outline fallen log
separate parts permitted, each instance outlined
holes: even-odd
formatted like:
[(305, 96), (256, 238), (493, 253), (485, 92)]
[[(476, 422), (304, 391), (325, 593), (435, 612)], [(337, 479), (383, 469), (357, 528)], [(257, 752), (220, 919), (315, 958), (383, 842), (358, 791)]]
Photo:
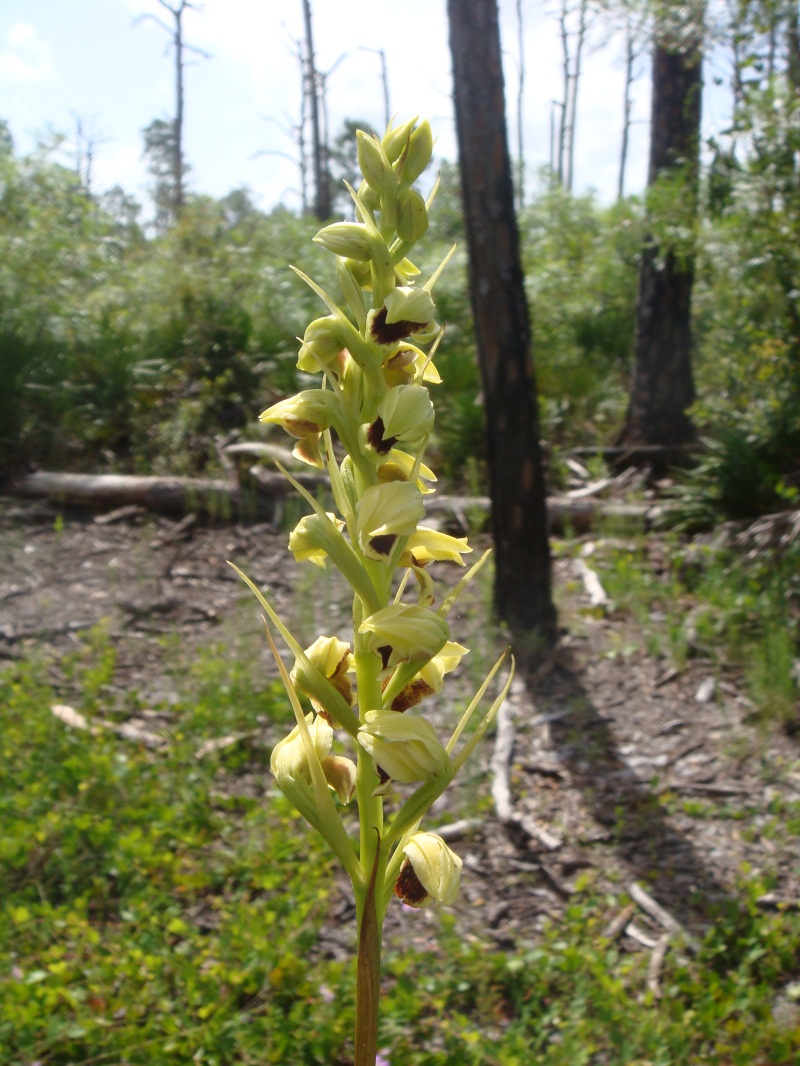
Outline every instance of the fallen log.
[[(577, 499), (564, 496), (554, 496), (547, 499), (548, 524), (551, 533), (562, 533), (569, 531), (580, 534), (587, 532), (596, 526), (598, 520), (611, 523), (628, 532), (649, 530), (667, 509), (667, 505), (635, 502), (617, 502), (599, 499)], [(463, 497), (436, 494), (425, 498), (426, 513), (450, 513), (466, 528), (465, 516), (469, 516), (470, 512), (489, 511), (491, 504), (489, 497)]]
[[(11, 487), (11, 494), (31, 498), (44, 498), (63, 504), (110, 510), (135, 505), (152, 512), (176, 516), (194, 513), (218, 522), (274, 520), (277, 500), (294, 491), (288, 481), (278, 473), (257, 465), (240, 484), (224, 479), (68, 473), (40, 471), (17, 480)], [(612, 523), (628, 531), (649, 529), (663, 511), (664, 505), (591, 499), (575, 499), (558, 495), (547, 500), (549, 526), (552, 533), (585, 533), (601, 521)], [(426, 511), (430, 514), (443, 513), (453, 515), (458, 523), (466, 528), (475, 512), (489, 512), (491, 504), (489, 497), (437, 495), (426, 497)], [(312, 491), (328, 484), (325, 475), (308, 472), (292, 473), (293, 478)]]
[[(46, 498), (62, 504), (111, 509), (123, 506), (138, 505), (152, 512), (180, 516), (193, 512), (215, 521), (268, 520), (275, 516), (275, 499), (293, 491), (288, 482), (278, 473), (261, 472), (257, 482), (245, 487), (220, 479), (99, 474), (95, 475), (41, 471), (25, 476), (14, 483), (11, 490), (13, 494), (29, 498)], [(319, 483), (318, 475), (311, 475), (311, 486), (316, 487)], [(308, 479), (308, 475), (300, 474), (297, 479), (301, 481)]]

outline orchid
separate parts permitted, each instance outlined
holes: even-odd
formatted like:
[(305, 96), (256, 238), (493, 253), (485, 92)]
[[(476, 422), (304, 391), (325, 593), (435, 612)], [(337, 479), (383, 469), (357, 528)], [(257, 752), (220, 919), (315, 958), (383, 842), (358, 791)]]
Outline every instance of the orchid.
[[(430, 162), (434, 142), (429, 124), (412, 119), (379, 135), (358, 131), (357, 143), (362, 182), (352, 190), (356, 221), (332, 223), (319, 231), (314, 243), (334, 255), (340, 294), (335, 298), (298, 270), (328, 310), (304, 330), (296, 366), (305, 374), (320, 374), (320, 385), (272, 404), (260, 417), (296, 438), (295, 456), (329, 473), (332, 502), (322, 506), (298, 481), (286, 475), (310, 508), (290, 534), (288, 547), (298, 562), (337, 569), (354, 590), (351, 631), (318, 636), (308, 647), (293, 635), (261, 589), (237, 570), (256, 596), (267, 618), (267, 636), (294, 715), (295, 727), (274, 747), (270, 767), (278, 786), (335, 853), (352, 881), (359, 932), (354, 1066), (376, 1066), (381, 936), (386, 910), (395, 896), (415, 908), (434, 901), (452, 905), (458, 897), (461, 861), (439, 836), (419, 829), (423, 819), (485, 734), (510, 686), (513, 669), (467, 739), (461, 737), (505, 657), (494, 666), (448, 739), (419, 708), (440, 691), (469, 649), (451, 640), (448, 612), (484, 560), (480, 559), (438, 604), (431, 570), (441, 563), (464, 567), (469, 543), (425, 525), (425, 498), (434, 491), (435, 473), (423, 462), (436, 419), (428, 387), (442, 382), (431, 360), (442, 337), (432, 290), (450, 255), (420, 284), (421, 270), (407, 257), (425, 232), (436, 189), (426, 198), (413, 186)], [(290, 672), (275, 646), (270, 627), (277, 630), (295, 661)], [(383, 809), (387, 792), (396, 796), (391, 819)]]

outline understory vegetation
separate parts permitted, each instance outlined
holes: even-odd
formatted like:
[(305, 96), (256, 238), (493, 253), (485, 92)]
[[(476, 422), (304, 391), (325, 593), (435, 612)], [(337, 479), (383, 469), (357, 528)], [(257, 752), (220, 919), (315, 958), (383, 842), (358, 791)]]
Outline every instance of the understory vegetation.
[[(174, 227), (154, 237), (137, 221), (141, 208), (120, 190), (90, 196), (73, 172), (53, 161), (51, 149), (20, 159), (8, 143), (0, 153), (0, 475), (7, 479), (34, 466), (89, 471), (190, 474), (219, 473), (218, 441), (260, 438), (267, 431), (255, 421), (260, 410), (304, 385), (295, 367), (298, 329), (319, 312), (317, 297), (287, 268), (292, 263), (335, 292), (337, 287), (310, 240), (320, 224), (278, 207), (265, 215), (242, 188), (223, 198), (192, 197)], [(783, 509), (798, 499), (800, 416), (794, 287), (796, 251), (784, 233), (794, 201), (781, 183), (784, 216), (764, 202), (776, 203), (775, 178), (730, 163), (722, 181), (717, 170), (709, 175), (705, 210), (693, 237), (698, 253), (695, 308), (697, 402), (693, 416), (708, 449), (682, 490), (687, 527)], [(543, 436), (548, 445), (550, 482), (557, 489), (563, 477), (562, 455), (571, 448), (609, 445), (620, 428), (627, 400), (635, 311), (637, 268), (644, 235), (644, 204), (632, 197), (606, 208), (589, 197), (574, 197), (543, 182), (538, 194), (520, 214), (524, 264), (532, 317)], [(455, 241), (460, 249), (436, 288), (440, 316), (447, 329), (436, 360), (447, 386), (438, 391), (434, 464), (459, 490), (483, 489), (483, 415), (468, 296), (456, 167), (440, 163), (442, 180), (421, 269), (430, 274)]]
[[(0, 1064), (112, 1064), (346, 1063), (353, 1013), (351, 959), (344, 962), (319, 938), (340, 898), (330, 861), (312, 835), (299, 827), (268, 775), (269, 739), (288, 717), (279, 689), (236, 659), (210, 654), (179, 666), (180, 700), (168, 707), (168, 725), (158, 751), (115, 734), (109, 726), (143, 710), (134, 691), (109, 713), (107, 696), (115, 681), (115, 648), (101, 629), (82, 635), (79, 651), (56, 662), (42, 657), (10, 665), (0, 676), (3, 723), (0, 765), (0, 862), (5, 872), (0, 931), (8, 966), (0, 979)], [(772, 883), (742, 870), (739, 896), (718, 908), (696, 955), (677, 946), (665, 957), (657, 994), (648, 983), (648, 952), (624, 952), (607, 926), (627, 902), (625, 893), (598, 893), (589, 878), (579, 881), (562, 917), (551, 922), (543, 935), (502, 949), (456, 910), (438, 913), (434, 940), (411, 942), (407, 933), (388, 943), (380, 1041), (389, 1060), (421, 1066), (521, 1066), (533, 1059), (548, 1066), (794, 1063), (800, 1051), (797, 968), (800, 951), (800, 918), (792, 909), (766, 913), (758, 901)], [(609, 557), (601, 572), (627, 611), (653, 605), (655, 585), (672, 598), (675, 583), (649, 577), (650, 567), (635, 555)], [(745, 584), (736, 578), (723, 594), (719, 575), (692, 582), (695, 607), (732, 639), (737, 629), (733, 603)], [(59, 698), (50, 681), (54, 668), (80, 698), (74, 708), (93, 729), (70, 728), (50, 710)], [(800, 803), (790, 801), (780, 813), (784, 833), (800, 836)], [(751, 657), (747, 631), (726, 653), (729, 666)], [(754, 601), (764, 628), (772, 624), (773, 601), (767, 593)], [(720, 614), (708, 589), (730, 600)], [(238, 735), (238, 742), (214, 748), (208, 741)], [(697, 632), (711, 634), (698, 615)]]

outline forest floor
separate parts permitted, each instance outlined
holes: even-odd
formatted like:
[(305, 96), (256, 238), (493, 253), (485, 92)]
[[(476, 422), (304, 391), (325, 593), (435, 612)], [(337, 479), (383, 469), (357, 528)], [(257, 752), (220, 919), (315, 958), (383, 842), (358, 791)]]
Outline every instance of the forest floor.
[[(428, 826), (479, 816), (455, 846), (464, 859), (462, 891), (469, 904), (466, 920), (503, 948), (535, 942), (541, 924), (558, 917), (582, 885), (617, 897), (636, 881), (690, 933), (705, 930), (710, 905), (738, 893), (748, 876), (770, 886), (764, 908), (800, 901), (800, 837), (785, 812), (800, 799), (800, 743), (777, 724), (758, 722), (735, 672), (720, 673), (699, 657), (674, 668), (665, 654), (644, 641), (640, 627), (622, 611), (591, 609), (575, 569), (578, 541), (563, 542), (555, 563), (562, 640), (531, 676), (515, 684), (508, 702), (514, 714), (515, 739), (509, 769), (514, 812), (525, 831), (507, 833), (497, 820), (491, 798), (491, 742), (461, 786), (438, 804)], [(60, 663), (85, 643), (87, 631), (101, 625), (116, 653), (113, 680), (102, 689), (111, 719), (124, 720), (131, 693), (137, 693), (128, 744), (141, 735), (170, 737), (170, 706), (179, 699), (184, 664), (210, 654), (251, 659), (255, 676), (274, 677), (264, 646), (258, 608), (226, 563), (230, 558), (270, 592), (273, 602), (308, 644), (319, 631), (343, 634), (349, 614), (349, 593), (313, 567), (298, 568), (286, 549), (287, 536), (268, 525), (207, 527), (134, 513), (124, 516), (63, 513), (49, 505), (0, 500), (0, 660), (44, 656), (54, 691), (66, 706), (79, 701), (78, 682)], [(476, 686), (503, 646), (502, 636), (485, 625), (489, 586), (484, 580), (452, 620), (453, 637), (473, 648), (464, 682)], [(664, 924), (632, 904), (617, 933), (630, 951), (652, 950)], [(269, 723), (263, 724), (262, 750), (247, 771), (219, 786), (269, 794), (268, 751), (279, 735)], [(352, 915), (345, 891), (333, 908), (328, 951), (335, 955), (338, 930)], [(659, 565), (659, 538), (653, 533), (646, 544), (653, 567)], [(436, 934), (434, 921), (417, 927), (420, 945)]]

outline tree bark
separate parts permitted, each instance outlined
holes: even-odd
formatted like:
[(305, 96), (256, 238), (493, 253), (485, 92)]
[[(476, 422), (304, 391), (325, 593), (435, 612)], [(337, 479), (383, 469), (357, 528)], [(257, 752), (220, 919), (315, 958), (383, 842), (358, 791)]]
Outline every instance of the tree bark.
[(314, 212), (317, 218), (322, 221), (327, 220), (331, 214), (330, 184), (326, 162), (327, 146), (324, 142), (321, 132), (321, 124), (318, 76), (312, 36), (312, 18), (310, 0), (303, 0), (303, 6), (307, 53), (307, 68), (308, 80), (307, 91), (310, 108), (312, 143), (312, 157), (315, 189)]
[(492, 511), (492, 531), (496, 549), (494, 600), (497, 612), (519, 637), (524, 633), (547, 645), (555, 639), (556, 619), (551, 593), (551, 570), (529, 315), (522, 272), (506, 126), (497, 0), (448, 0), (456, 120), (469, 265), (470, 291), (483, 387)]
[(183, 52), (184, 46), (182, 36), (182, 16), (185, 5), (183, 1), (173, 13), (175, 17), (175, 52), (176, 74), (176, 103), (174, 177), (175, 187), (175, 207), (176, 215), (180, 213), (184, 205), (184, 192), (183, 181), (184, 169), (183, 154), (184, 88), (183, 77), (184, 73)]
[[(695, 397), (691, 357), (691, 301), (694, 272), (694, 259), (690, 241), (682, 248), (659, 246), (651, 236), (644, 245), (640, 265), (631, 395), (624, 428), (618, 442), (627, 445), (675, 445), (694, 441), (697, 432), (687, 411)], [(669, 182), (668, 209), (689, 227), (694, 222), (696, 212), (702, 84), (700, 29), (693, 33), (685, 25), (681, 34), (672, 25), (668, 30), (657, 26), (653, 53), (651, 129), (648, 187), (650, 193), (660, 183), (663, 190)], [(651, 214), (651, 225), (668, 223), (663, 214), (657, 219)]]
[(617, 198), (620, 202), (624, 196), (625, 174), (628, 154), (632, 107), (631, 91), (633, 82), (633, 70), (635, 58), (634, 39), (634, 31), (629, 21), (626, 26), (625, 78), (623, 124), (617, 194)]

